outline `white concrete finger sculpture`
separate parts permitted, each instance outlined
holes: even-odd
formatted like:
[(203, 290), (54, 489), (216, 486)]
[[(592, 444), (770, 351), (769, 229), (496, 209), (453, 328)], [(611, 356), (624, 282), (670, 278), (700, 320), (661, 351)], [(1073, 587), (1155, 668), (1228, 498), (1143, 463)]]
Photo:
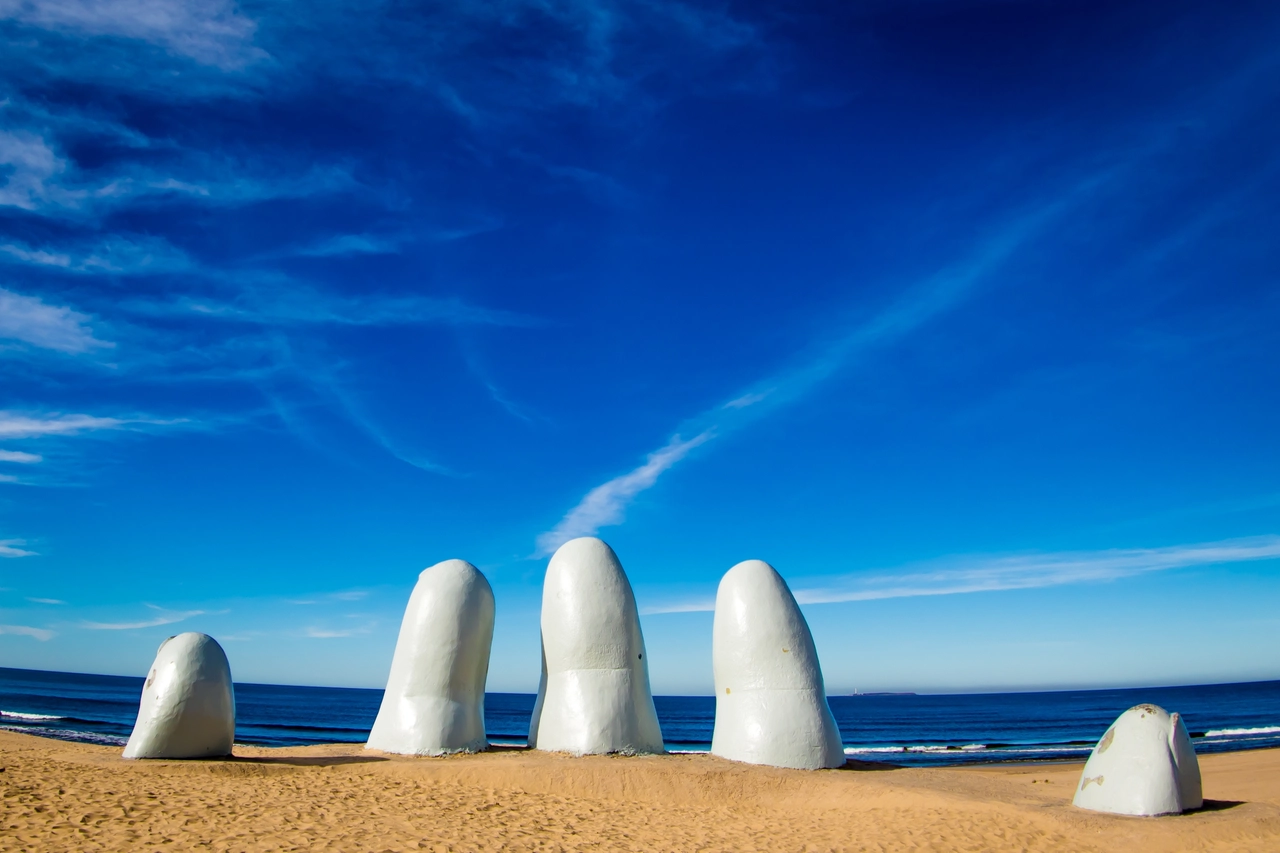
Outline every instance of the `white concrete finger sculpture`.
[(644, 646), (633, 591), (614, 552), (605, 542), (595, 538), (577, 538), (562, 545), (550, 561), (545, 578), (541, 618), (543, 657), (542, 677), (530, 727), (529, 744), (536, 749), (583, 754), (616, 753), (663, 753), (664, 747), (650, 688)]
[(123, 758), (155, 758), (184, 759), (226, 756), (232, 753), (235, 727), (235, 708), (234, 691), (228, 660), (221, 646), (207, 634), (188, 632), (166, 639), (160, 646), (143, 688), (137, 721), (123, 753)]
[(366, 747), (398, 754), (429, 755), (482, 751), (488, 747), (484, 715), (484, 697), (494, 626), (494, 597), (488, 581), (472, 564), (461, 560), (446, 560), (423, 571), (410, 597), (402, 623), (384, 696)]
[(713, 661), (716, 696), (716, 712), (711, 751), (715, 755), (742, 762), (800, 769), (835, 768), (846, 763), (840, 735), (828, 704), (818, 657), (808, 625), (784, 580), (767, 562), (751, 560), (734, 565), (722, 578), (717, 592), (713, 628)]
[(1125, 815), (1148, 816), (1177, 813), (1201, 807), (1203, 802), (1198, 761), (1185, 726), (1178, 714), (1171, 715), (1158, 706), (1143, 704), (1125, 711), (1107, 731), (1092, 752), (1085, 766), (1073, 803), (1079, 808)]

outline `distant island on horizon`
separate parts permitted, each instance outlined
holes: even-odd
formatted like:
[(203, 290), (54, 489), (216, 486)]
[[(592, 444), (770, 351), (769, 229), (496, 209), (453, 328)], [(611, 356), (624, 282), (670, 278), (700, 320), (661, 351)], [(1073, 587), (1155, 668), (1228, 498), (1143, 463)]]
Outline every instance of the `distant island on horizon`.
[(912, 692), (861, 692), (856, 690), (847, 695), (851, 697), (873, 697), (896, 696), (915, 696), (919, 694)]

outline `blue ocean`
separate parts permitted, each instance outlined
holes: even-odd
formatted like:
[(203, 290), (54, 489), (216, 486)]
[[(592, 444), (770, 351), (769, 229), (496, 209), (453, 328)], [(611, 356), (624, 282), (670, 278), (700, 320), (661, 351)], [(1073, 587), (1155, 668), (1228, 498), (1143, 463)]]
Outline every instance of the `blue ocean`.
[[(1280, 681), (1235, 684), (1129, 689), (988, 694), (831, 696), (830, 704), (850, 758), (908, 765), (1083, 759), (1120, 712), (1145, 701), (1182, 714), (1200, 754), (1280, 745)], [(0, 668), (0, 728), (43, 736), (99, 744), (124, 745), (135, 719), (144, 678), (79, 674)], [(383, 695), (381, 690), (244, 684), (236, 684), (237, 743), (272, 746), (365, 741)], [(657, 696), (654, 701), (669, 751), (709, 750), (715, 711), (714, 697)], [(535, 697), (530, 694), (490, 693), (486, 699), (486, 722), (491, 742), (524, 745)]]

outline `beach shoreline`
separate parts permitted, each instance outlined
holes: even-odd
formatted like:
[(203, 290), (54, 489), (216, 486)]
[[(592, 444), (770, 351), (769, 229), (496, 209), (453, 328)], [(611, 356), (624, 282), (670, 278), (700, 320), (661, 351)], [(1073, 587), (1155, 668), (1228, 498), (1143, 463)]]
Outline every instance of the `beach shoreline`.
[(1082, 764), (1056, 762), (911, 768), (858, 760), (836, 770), (807, 772), (739, 764), (703, 754), (574, 757), (505, 747), (482, 754), (427, 758), (384, 755), (350, 744), (297, 747), (236, 746), (234, 758), (204, 761), (125, 761), (119, 749), (0, 731), (0, 851), (39, 850), (471, 850), (992, 850), (1270, 851), (1280, 848), (1280, 748), (1202, 756), (1207, 808), (1172, 818), (1129, 818), (1082, 811), (1069, 805)]

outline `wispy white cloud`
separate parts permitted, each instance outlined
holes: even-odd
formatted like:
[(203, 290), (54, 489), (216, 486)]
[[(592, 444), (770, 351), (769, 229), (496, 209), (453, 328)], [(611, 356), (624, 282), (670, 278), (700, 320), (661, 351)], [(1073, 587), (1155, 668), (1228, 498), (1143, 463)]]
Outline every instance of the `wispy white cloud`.
[(117, 430), (150, 426), (170, 426), (189, 422), (184, 419), (159, 419), (138, 417), (126, 418), (93, 416), (85, 414), (68, 414), (54, 413), (34, 415), (0, 410), (0, 439), (17, 439), (50, 436), (67, 436), (89, 431)]
[(56, 136), (92, 137), (117, 148), (138, 150), (169, 147), (169, 142), (157, 142), (138, 130), (111, 118), (98, 109), (92, 108), (87, 112), (43, 99), (31, 100), (11, 91), (0, 102), (6, 125), (13, 127), (38, 128), (45, 132), (51, 132)]
[[(546, 325), (539, 317), (474, 304), (457, 297), (366, 292), (355, 295), (320, 289), (293, 276), (265, 268), (228, 270), (193, 266), (183, 294), (159, 296), (144, 294), (116, 302), (114, 307), (143, 323), (153, 320), (209, 321), (210, 330), (214, 323), (241, 326), (230, 340), (243, 342), (245, 334), (260, 337), (262, 332), (288, 327), (304, 328), (312, 326), (490, 326), (531, 328)], [(227, 340), (225, 331), (218, 335), (219, 342)]]
[(748, 393), (724, 403), (722, 408), (731, 409), (740, 409), (757, 404), (767, 399), (770, 391), (762, 391), (760, 392)]
[(342, 326), (403, 326), (437, 324), (446, 325), (488, 325), (526, 327), (542, 325), (537, 318), (505, 311), (481, 307), (456, 298), (366, 295), (354, 297), (319, 292), (299, 282), (275, 282), (291, 286), (242, 291), (231, 301), (215, 298), (185, 297), (173, 302), (134, 303), (128, 306), (137, 311), (168, 315), (183, 314), (257, 325), (304, 324), (326, 324)]
[(638, 196), (612, 176), (585, 168), (573, 166), (545, 165), (545, 169), (549, 175), (569, 181), (581, 189), (586, 196), (598, 204), (614, 207), (626, 207), (634, 205)]
[(52, 182), (53, 178), (66, 172), (68, 167), (67, 161), (57, 155), (47, 142), (40, 136), (28, 131), (0, 131), (0, 170), (8, 173), (0, 189), (0, 207), (9, 206), (32, 211), (44, 202), (61, 201), (61, 188)]
[(336, 257), (367, 255), (394, 254), (400, 252), (404, 245), (413, 241), (421, 241), (437, 243), (450, 242), (493, 231), (501, 227), (501, 220), (486, 217), (475, 224), (450, 227), (436, 227), (421, 224), (414, 227), (412, 233), (357, 233), (337, 235), (290, 250), (284, 250), (269, 256)]
[(0, 289), (0, 340), (14, 340), (40, 348), (71, 354), (83, 354), (94, 350), (115, 347), (113, 343), (96, 338), (90, 326), (91, 318), (68, 307), (47, 304), (38, 298)]
[(168, 191), (201, 197), (211, 203), (232, 206), (279, 199), (300, 199), (355, 190), (360, 187), (346, 165), (324, 164), (315, 165), (302, 172), (292, 172), (289, 164), (267, 160), (228, 161), (224, 157), (192, 152), (180, 165), (181, 174), (191, 176), (185, 180), (173, 179), (159, 180), (149, 171), (140, 171), (140, 178), (130, 179), (128, 188), (140, 192), (144, 190), (152, 192)]
[(4, 540), (0, 540), (0, 558), (18, 558), (38, 555), (36, 552), (19, 547), (26, 544), (26, 541), (22, 539), (8, 539)]
[(373, 234), (343, 234), (314, 243), (295, 250), (294, 254), (305, 257), (338, 257), (356, 255), (393, 254), (399, 252), (404, 238)]
[(626, 508), (637, 495), (653, 486), (661, 474), (682, 459), (693, 449), (709, 440), (713, 433), (706, 431), (685, 441), (677, 434), (662, 448), (650, 454), (644, 464), (593, 489), (551, 530), (540, 535), (537, 540), (537, 555), (551, 554), (562, 544), (576, 537), (593, 535), (602, 527), (619, 524), (624, 518)]
[[(572, 537), (593, 534), (602, 526), (620, 523), (629, 500), (655, 482), (658, 475), (683, 458), (691, 447), (740, 428), (759, 415), (803, 398), (857, 356), (874, 347), (887, 345), (911, 333), (964, 301), (984, 279), (1005, 263), (1011, 255), (1078, 196), (1087, 193), (1095, 182), (1091, 180), (1037, 211), (1026, 212), (982, 246), (974, 256), (923, 281), (868, 320), (852, 324), (802, 359), (799, 365), (771, 375), (681, 425), (676, 438), (649, 456), (650, 462), (628, 474), (596, 487), (552, 530), (538, 536), (538, 555), (547, 554)], [(678, 433), (697, 433), (687, 449), (681, 450)]]
[(51, 598), (31, 597), (27, 597), (27, 601), (38, 604), (47, 605), (65, 605), (66, 601)]
[(990, 235), (968, 256), (902, 289), (899, 296), (867, 318), (864, 307), (858, 305), (856, 317), (799, 356), (795, 365), (766, 376), (688, 423), (700, 427), (711, 426), (723, 434), (755, 418), (804, 398), (853, 362), (879, 348), (899, 342), (967, 302), (1019, 252), (1070, 209), (1091, 197), (1107, 179), (1106, 172), (1087, 177), (1037, 207), (1022, 210)]
[[(46, 216), (65, 217), (91, 217), (143, 199), (179, 198), (200, 201), (210, 205), (235, 206), (275, 199), (303, 198), (352, 190), (358, 186), (347, 167), (337, 165), (314, 165), (301, 172), (290, 171), (288, 164), (260, 161), (238, 162), (197, 150), (183, 150), (161, 171), (148, 162), (128, 161), (113, 165), (108, 171), (87, 171), (61, 152), (62, 147), (46, 128), (30, 128), (0, 132), (0, 173), (8, 173), (0, 187), (0, 207), (11, 207)], [(58, 251), (12, 244), (15, 250), (6, 253), (10, 258), (56, 266), (64, 260)]]
[(800, 603), (827, 603), (1035, 588), (1079, 583), (1112, 581), (1131, 576), (1174, 569), (1264, 560), (1280, 558), (1280, 536), (1262, 536), (1252, 538), (1144, 549), (1115, 549), (1087, 552), (1070, 552), (969, 558), (939, 563), (937, 568), (901, 574), (847, 579), (844, 584), (798, 589), (795, 596)]
[(370, 624), (359, 628), (339, 629), (329, 629), (314, 627), (310, 627), (305, 630), (305, 636), (309, 638), (325, 639), (342, 638), (346, 638), (358, 635), (368, 634), (372, 632), (374, 625)]
[(202, 64), (229, 70), (268, 58), (266, 52), (251, 44), (258, 25), (245, 16), (231, 0), (37, 0), (0, 0), (0, 17), (41, 29), (76, 33), (85, 36), (104, 36), (132, 39), (154, 44), (174, 54), (186, 57)]
[[(0, 0), (0, 18), (59, 34), (76, 48), (56, 57), (42, 56), (43, 65), (53, 64), (63, 78), (92, 79), (95, 72), (113, 86), (183, 98), (210, 90), (255, 98), (269, 79), (278, 92), (324, 60), (327, 77), (374, 86), (409, 86), (434, 93), (441, 105), (476, 129), (511, 124), (520, 113), (572, 104), (590, 107), (605, 102), (617, 109), (648, 109), (673, 72), (681, 71), (679, 90), (744, 89), (770, 80), (773, 66), (765, 49), (754, 50), (748, 68), (740, 60), (731, 83), (716, 75), (725, 57), (764, 46), (757, 29), (713, 4), (680, 1), (604, 3), (557, 0), (506, 0), (500, 3), (456, 3), (417, 14), (397, 14), (391, 27), (384, 6), (307, 5), (307, 27), (295, 26), (296, 8), (289, 4), (246, 6), (221, 0)], [(499, 62), (471, 62), (477, 49), (491, 50), (515, 29), (534, 26), (545, 35), (542, 49), (504, 53)], [(112, 49), (122, 38), (136, 41), (123, 50)], [(137, 49), (144, 43), (157, 50)]]
[(319, 594), (312, 598), (286, 599), (286, 603), (298, 606), (307, 606), (320, 604), (322, 600), (347, 602), (363, 600), (370, 594), (365, 590), (346, 590), (324, 594)]
[[(878, 348), (888, 346), (919, 331), (964, 304), (990, 284), (1009, 263), (1065, 219), (1115, 187), (1125, 187), (1133, 177), (1134, 164), (1153, 162), (1153, 153), (1181, 140), (1177, 134), (1163, 135), (1163, 128), (1153, 140), (1134, 145), (1128, 157), (1115, 158), (1118, 165), (1093, 169), (1076, 178), (1074, 184), (1050, 189), (1020, 210), (1016, 210), (969, 255), (902, 289), (902, 295), (868, 319), (847, 323), (832, 336), (799, 355), (796, 365), (760, 379), (725, 402), (681, 424), (681, 432), (712, 430), (723, 436), (759, 417), (806, 397), (843, 369)], [(1273, 64), (1269, 60), (1212, 91), (1212, 102), (1203, 105), (1209, 110), (1229, 112), (1247, 101), (1239, 97), (1240, 86), (1254, 85), (1261, 70), (1272, 74)]]
[(318, 638), (325, 639), (351, 637), (356, 632), (353, 630), (334, 630), (311, 627), (306, 629), (305, 636), (312, 638)]
[(403, 447), (401, 442), (392, 438), (375, 420), (366, 413), (363, 406), (357, 402), (353, 394), (345, 389), (340, 382), (334, 381), (327, 388), (327, 396), (336, 403), (344, 415), (387, 453), (404, 463), (427, 473), (446, 476), (457, 476), (456, 472), (447, 467), (428, 458), (421, 452)]
[(0, 462), (8, 462), (22, 464), (33, 464), (41, 462), (43, 459), (42, 455), (18, 451), (11, 451), (0, 449)]
[[(680, 93), (725, 87), (714, 73), (727, 56), (751, 59), (739, 65), (731, 87), (745, 89), (760, 85), (771, 66), (763, 49), (758, 30), (712, 4), (671, 1), (635, 3), (517, 0), (497, 4), (467, 3), (450, 5), (450, 15), (431, 16), (410, 54), (392, 44), (384, 56), (373, 52), (356, 65), (346, 51), (333, 44), (328, 51), (342, 50), (342, 65), (361, 77), (371, 75), (413, 80), (420, 88), (434, 92), (440, 104), (472, 127), (489, 131), (509, 124), (521, 114), (569, 105), (646, 115), (666, 101), (655, 78), (669, 77), (658, 69), (681, 72)], [(466, 62), (475, 45), (499, 43), (512, 29), (536, 25), (549, 49), (508, 53), (489, 69)], [(467, 72), (448, 75), (443, 83), (438, 68), (464, 68)], [(363, 26), (363, 21), (351, 21), (344, 28)], [(512, 87), (511, 79), (525, 81)]]
[(498, 218), (484, 218), (474, 224), (449, 227), (445, 226), (430, 228), (424, 231), (423, 238), (431, 242), (441, 243), (452, 242), (495, 231), (503, 227), (503, 221)]
[(153, 238), (139, 239), (116, 236), (95, 245), (60, 246), (52, 248), (38, 248), (19, 241), (0, 244), (0, 262), (27, 265), (43, 269), (88, 275), (93, 274), (126, 275), (169, 273), (191, 269), (192, 263), (185, 253), (165, 241)]
[[(798, 587), (793, 593), (800, 604), (819, 604), (1041, 588), (1084, 583), (1101, 583), (1161, 571), (1266, 560), (1280, 559), (1280, 536), (1270, 535), (1240, 539), (1142, 549), (1127, 549), (947, 558), (889, 573), (838, 577), (822, 586)], [(713, 595), (644, 608), (646, 614), (714, 611)]]
[[(8, 173), (0, 187), (0, 207), (12, 207), (31, 212), (62, 214), (104, 204), (113, 205), (123, 200), (146, 194), (165, 194), (208, 195), (208, 190), (196, 185), (140, 170), (96, 180), (85, 177), (71, 160), (59, 153), (55, 142), (31, 130), (0, 131), (0, 171)], [(56, 265), (60, 260), (59, 253), (37, 249), (21, 260)], [(25, 250), (14, 244), (19, 253)]]
[(439, 100), (446, 108), (469, 124), (477, 127), (486, 124), (486, 116), (460, 95), (456, 89), (446, 83), (441, 82), (435, 88), (435, 92)]
[(459, 341), (466, 365), (473, 375), (487, 390), (491, 400), (513, 417), (527, 424), (531, 424), (546, 419), (538, 417), (524, 406), (515, 402), (494, 380), (469, 341), (467, 337), (459, 335)]
[(493, 382), (481, 379), (491, 399), (500, 407), (510, 415), (526, 423), (531, 424), (535, 422), (534, 418), (526, 412), (524, 408), (513, 401)]
[(52, 267), (62, 269), (72, 268), (72, 258), (69, 254), (36, 249), (24, 244), (9, 243), (0, 245), (0, 260), (7, 261), (15, 261), (45, 267)]
[(90, 621), (83, 621), (79, 623), (80, 627), (92, 630), (131, 630), (148, 628), (177, 623), (196, 616), (202, 615), (206, 612), (202, 610), (196, 610), (180, 612), (165, 611), (152, 605), (147, 605), (159, 611), (159, 615), (150, 619), (131, 622), (113, 623), (106, 623)]
[(28, 626), (16, 625), (0, 625), (0, 635), (4, 634), (15, 635), (28, 636), (43, 642), (51, 639), (56, 636), (56, 632), (52, 630)]

